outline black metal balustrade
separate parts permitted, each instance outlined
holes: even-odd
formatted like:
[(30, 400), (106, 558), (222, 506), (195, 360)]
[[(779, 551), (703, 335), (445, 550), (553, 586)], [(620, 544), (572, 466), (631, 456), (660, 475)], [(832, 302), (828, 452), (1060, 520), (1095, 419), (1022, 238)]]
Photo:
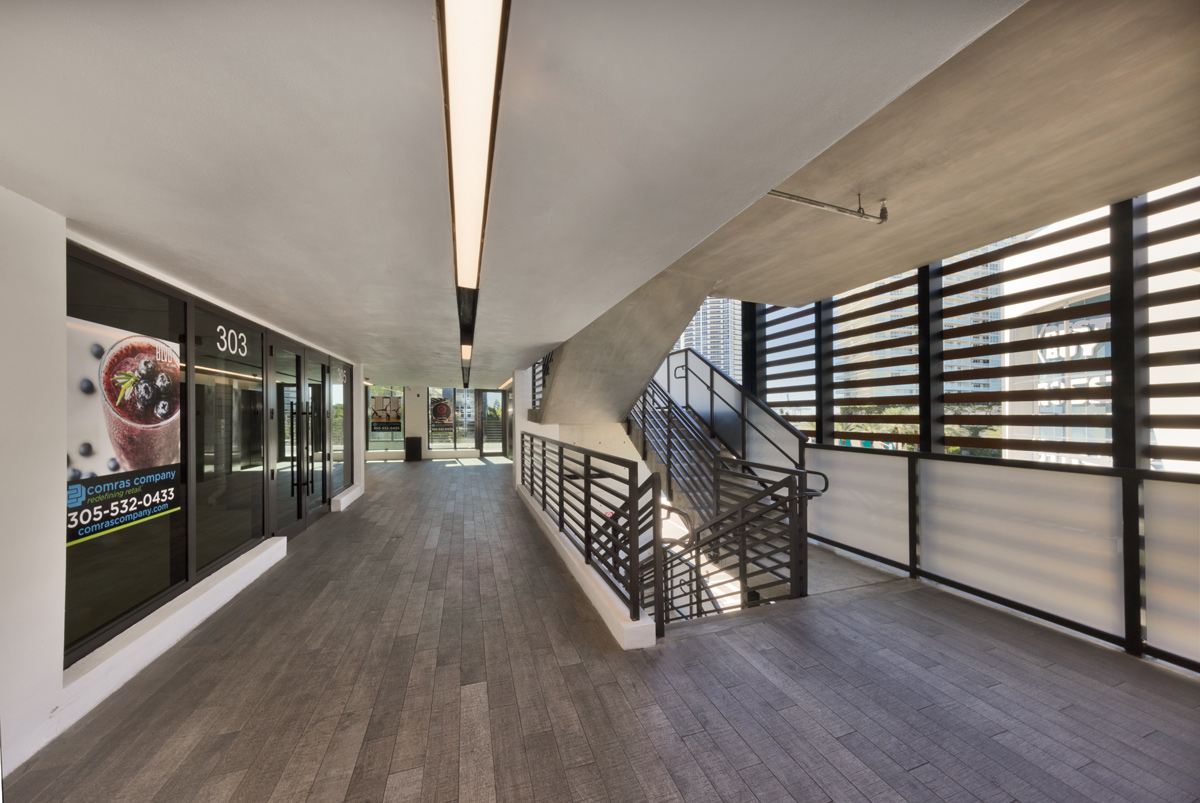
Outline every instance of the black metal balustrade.
[(531, 374), (532, 389), (531, 404), (532, 409), (540, 409), (545, 387), (550, 371), (550, 367), (553, 357), (553, 352), (550, 352), (533, 364)]
[[(713, 480), (719, 513), (693, 527), (683, 511), (673, 511), (685, 520), (683, 538), (664, 539), (660, 521), (654, 533), (652, 560), (644, 558), (643, 605), (654, 607), (659, 636), (667, 623), (749, 607), (771, 599), (807, 596), (807, 502), (828, 490), (828, 479), (823, 474), (796, 469), (787, 470), (718, 456), (714, 459)], [(821, 489), (807, 488), (809, 474), (821, 476), (825, 483)], [(772, 481), (748, 472), (754, 469), (767, 470), (782, 477)]]
[(803, 450), (808, 438), (767, 404), (724, 373), (702, 355), (692, 349), (682, 349), (671, 353), (655, 379), (663, 389), (705, 427), (707, 434), (736, 458), (767, 464), (803, 469)]
[[(638, 486), (635, 462), (524, 432), (521, 443), (521, 484), (605, 582), (628, 606), (631, 620), (639, 620), (642, 608), (652, 611), (660, 637), (667, 623), (754, 605), (761, 600), (802, 597), (807, 594), (807, 501), (828, 489), (828, 479), (816, 472), (750, 463), (718, 454), (707, 455), (705, 496), (715, 514), (693, 528), (689, 514), (670, 505), (662, 496), (661, 477), (654, 473)], [(669, 515), (682, 524), (684, 536), (665, 539), (662, 524)], [(678, 406), (667, 398), (666, 413), (647, 417), (648, 425), (658, 428), (664, 416), (682, 417)], [(698, 462), (679, 462), (675, 466), (699, 478)], [(825, 482), (821, 489), (808, 489), (808, 474), (818, 474)], [(759, 477), (753, 471), (768, 472), (779, 479)], [(689, 441), (696, 434), (684, 426)]]
[(558, 528), (621, 599), (628, 604), (631, 621), (640, 619), (641, 589), (638, 501), (642, 497), (637, 482), (637, 466), (635, 462), (525, 432), (521, 435), (521, 484), (557, 524)]

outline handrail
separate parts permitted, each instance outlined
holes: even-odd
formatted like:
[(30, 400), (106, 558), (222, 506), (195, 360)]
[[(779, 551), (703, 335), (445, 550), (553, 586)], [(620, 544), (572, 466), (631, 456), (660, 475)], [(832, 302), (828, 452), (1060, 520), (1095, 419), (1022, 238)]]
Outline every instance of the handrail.
[[(775, 578), (760, 584), (760, 588), (785, 586), (791, 598), (807, 594), (807, 576), (804, 570), (807, 540), (801, 526), (803, 500), (797, 492), (798, 476), (790, 473), (781, 479), (770, 483), (733, 507), (712, 517), (693, 529), (688, 545), (665, 556), (660, 534), (656, 534), (654, 562), (655, 568), (656, 610), (663, 618), (655, 621), (661, 635), (666, 618), (687, 619), (720, 612), (736, 593), (742, 608), (756, 603), (758, 593), (750, 588), (750, 579), (769, 575)], [(710, 562), (705, 574), (705, 553), (722, 548), (732, 541), (737, 558), (738, 591), (716, 594), (709, 580), (730, 575)], [(783, 553), (783, 558), (774, 557), (775, 567), (750, 564), (750, 549), (763, 560)], [(787, 538), (787, 547), (769, 546), (781, 538)], [(786, 577), (780, 571), (786, 561), (789, 572)], [(706, 529), (711, 532), (703, 538), (697, 536)], [(719, 584), (728, 584), (730, 580), (721, 580)]]
[(640, 420), (643, 436), (643, 456), (651, 446), (667, 468), (667, 495), (673, 496), (676, 485), (680, 486), (694, 506), (706, 513), (715, 512), (710, 506), (712, 499), (712, 461), (719, 456), (719, 451), (710, 438), (685, 409), (653, 380), (635, 403), (630, 415), (630, 421)]
[[(521, 484), (535, 502), (540, 501), (543, 511), (557, 520), (558, 530), (582, 553), (584, 559), (628, 606), (631, 621), (638, 621), (641, 613), (642, 587), (640, 532), (637, 519), (641, 495), (637, 485), (637, 464), (633, 461), (522, 431), (519, 456)], [(611, 464), (615, 471), (593, 468), (593, 461)], [(565, 467), (569, 461), (582, 472), (568, 472)]]
[(688, 348), (676, 350), (667, 355), (668, 365), (670, 357), (680, 353), (689, 352), (723, 377), (740, 390), (744, 397), (777, 422), (791, 430), (800, 438), (802, 443), (807, 443), (812, 439), (796, 428), (776, 411), (755, 395), (746, 390), (741, 384), (735, 381), (717, 367), (703, 355), (693, 349)]
[[(684, 428), (712, 454), (716, 454), (720, 451), (713, 445), (709, 433), (703, 431), (691, 415), (681, 415), (679, 420)], [(656, 381), (652, 380), (646, 392), (652, 396), (660, 397), (663, 405), (657, 408), (661, 410), (668, 406), (672, 406), (684, 413), (688, 412)]]
[[(692, 349), (685, 349), (668, 354), (668, 366), (671, 355), (685, 353), (685, 361), (683, 365), (675, 365), (670, 376), (687, 382), (690, 375), (695, 377), (709, 391), (710, 401), (710, 415), (714, 420), (708, 422), (714, 437), (719, 438), (735, 454), (740, 451), (744, 454), (747, 447), (744, 431), (740, 450), (727, 442), (716, 430), (712, 399), (716, 398), (721, 400), (729, 410), (733, 411), (744, 426), (752, 427), (765, 441), (773, 447), (787, 460), (798, 467), (799, 463), (779, 444), (750, 419), (744, 410), (744, 406), (748, 401), (764, 411), (798, 437), (802, 446), (809, 441), (807, 437), (757, 398), (747, 392), (737, 383)], [(711, 374), (719, 374), (741, 393), (741, 401), (737, 405), (723, 395), (698, 372), (690, 367), (690, 357), (693, 353), (709, 366)], [(691, 405), (689, 400), (687, 408), (702, 416), (704, 414)], [(682, 377), (677, 373), (681, 370), (685, 373)]]
[(600, 458), (606, 462), (622, 466), (636, 472), (637, 465), (635, 461), (601, 452), (528, 432), (522, 432), (523, 436), (537, 439), (551, 445), (560, 446), (583, 455)]
[(724, 462), (740, 465), (753, 469), (800, 475), (815, 475), (823, 478), (824, 486), (820, 489), (809, 489), (806, 485), (803, 493), (811, 498), (820, 497), (829, 490), (829, 478), (825, 473), (810, 469), (803, 469), (783, 467), (733, 458), (724, 458)]
[[(785, 479), (776, 482), (726, 511), (709, 518), (696, 527), (695, 532), (701, 532), (707, 529), (715, 529), (717, 524), (740, 513), (752, 505), (760, 502), (765, 498), (771, 497), (780, 492), (784, 486), (789, 485), (789, 480)], [(702, 548), (728, 534), (729, 531), (741, 525), (741, 523), (715, 532), (694, 545), (698, 548)]]

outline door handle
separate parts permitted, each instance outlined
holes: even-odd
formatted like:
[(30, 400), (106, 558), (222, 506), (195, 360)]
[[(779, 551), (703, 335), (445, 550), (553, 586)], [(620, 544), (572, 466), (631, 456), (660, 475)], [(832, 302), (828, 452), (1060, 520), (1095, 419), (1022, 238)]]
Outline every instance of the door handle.
[(295, 497), (298, 484), (298, 478), (296, 468), (296, 417), (295, 402), (289, 402), (289, 462), (291, 470), (290, 496)]

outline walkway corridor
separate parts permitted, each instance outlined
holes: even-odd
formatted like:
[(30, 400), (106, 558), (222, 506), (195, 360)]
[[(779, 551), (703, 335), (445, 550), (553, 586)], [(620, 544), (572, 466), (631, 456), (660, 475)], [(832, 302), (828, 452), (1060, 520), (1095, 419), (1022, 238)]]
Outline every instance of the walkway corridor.
[(898, 577), (674, 628), (656, 649), (618, 651), (513, 491), (511, 465), (370, 464), (367, 496), (344, 513), (329, 516), (290, 545), (287, 559), (13, 775), (3, 797), (11, 803), (51, 802), (400, 801), (838, 801), (1194, 801), (1200, 793), (1200, 682)]

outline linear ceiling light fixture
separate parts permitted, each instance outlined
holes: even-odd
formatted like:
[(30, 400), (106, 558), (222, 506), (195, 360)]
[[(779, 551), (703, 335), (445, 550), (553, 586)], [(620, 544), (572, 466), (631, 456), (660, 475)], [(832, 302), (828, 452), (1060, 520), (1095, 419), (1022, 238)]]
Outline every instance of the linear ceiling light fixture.
[(837, 213), (880, 224), (885, 223), (888, 219), (888, 211), (886, 205), (886, 199), (881, 201), (880, 214), (876, 216), (865, 212), (861, 203), (861, 194), (858, 195), (859, 202), (857, 210), (850, 209), (806, 198), (777, 190), (770, 190), (767, 195), (797, 203)]
[(456, 289), (459, 315), (464, 387), (468, 382), (478, 300), (478, 292), (485, 235), (496, 128), (509, 14), (509, 0), (437, 0), (437, 8), (447, 143)]

